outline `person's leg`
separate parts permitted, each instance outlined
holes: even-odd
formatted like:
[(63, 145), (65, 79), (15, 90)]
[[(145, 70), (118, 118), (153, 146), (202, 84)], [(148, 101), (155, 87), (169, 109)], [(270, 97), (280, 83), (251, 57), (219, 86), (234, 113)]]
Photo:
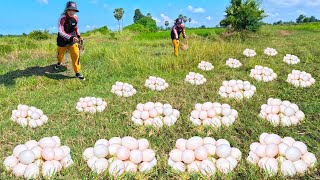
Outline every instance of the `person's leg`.
[(57, 54), (58, 63), (56, 64), (54, 68), (56, 69), (60, 69), (59, 68), (63, 60), (65, 53), (67, 49), (66, 47), (58, 47)]
[(179, 53), (179, 42), (178, 41), (174, 39), (173, 41), (174, 49), (174, 55), (177, 57)]
[(71, 57), (74, 70), (74, 73), (75, 71), (77, 77), (82, 80), (86, 79), (80, 74), (80, 67), (81, 69), (80, 62), (80, 54), (78, 46), (78, 44), (76, 43), (69, 47), (69, 49)]

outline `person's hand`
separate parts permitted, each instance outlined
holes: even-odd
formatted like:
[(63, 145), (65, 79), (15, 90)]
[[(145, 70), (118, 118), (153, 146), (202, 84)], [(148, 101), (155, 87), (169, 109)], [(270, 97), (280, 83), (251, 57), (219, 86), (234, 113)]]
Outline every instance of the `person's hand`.
[(76, 37), (74, 37), (73, 40), (74, 43), (79, 42), (79, 39)]

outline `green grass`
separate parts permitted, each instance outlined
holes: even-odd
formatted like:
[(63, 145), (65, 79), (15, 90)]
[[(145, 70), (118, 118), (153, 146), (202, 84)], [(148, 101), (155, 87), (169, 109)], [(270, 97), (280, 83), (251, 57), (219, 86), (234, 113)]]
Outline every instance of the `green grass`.
[[(211, 29), (186, 31), (189, 37), (189, 50), (181, 53), (179, 58), (175, 58), (169, 32), (163, 32), (141, 35), (131, 33), (113, 36), (100, 34), (86, 37), (85, 43), (86, 53), (81, 57), (82, 73), (88, 78), (84, 83), (72, 78), (74, 75), (68, 54), (65, 60), (68, 70), (60, 73), (54, 73), (49, 65), (56, 63), (56, 54), (55, 37), (44, 41), (33, 41), (24, 37), (16, 38), (0, 38), (0, 47), (7, 47), (0, 54), (0, 161), (11, 154), (14, 147), (31, 139), (38, 140), (43, 137), (56, 135), (60, 137), (63, 144), (70, 147), (74, 165), (55, 176), (55, 179), (107, 179), (108, 175), (98, 176), (91, 172), (82, 158), (82, 153), (86, 148), (94, 145), (95, 141), (101, 138), (109, 139), (116, 136), (129, 136), (148, 139), (157, 156), (158, 164), (149, 174), (125, 175), (125, 179), (203, 179), (201, 175), (178, 174), (172, 171), (167, 164), (168, 153), (173, 149), (176, 139), (197, 136), (210, 136), (216, 139), (225, 138), (234, 146), (239, 148), (243, 154), (241, 162), (232, 174), (226, 175), (216, 174), (217, 179), (268, 179), (262, 171), (246, 162), (249, 146), (253, 142), (258, 141), (259, 135), (264, 132), (275, 133), (283, 137), (290, 136), (307, 144), (309, 151), (316, 154), (318, 161), (320, 148), (319, 140), (320, 134), (320, 82), (320, 61), (319, 24), (295, 26), (264, 26), (260, 32), (251, 35), (245, 40), (241, 40), (235, 37), (230, 40), (219, 38), (220, 30)], [(169, 103), (181, 111), (181, 116), (173, 127), (158, 129), (135, 126), (131, 120), (131, 114), (139, 102), (145, 103), (149, 101)], [(203, 103), (208, 101), (226, 103), (239, 112), (239, 117), (231, 127), (218, 129), (197, 127), (193, 126), (189, 120), (188, 116), (196, 103)], [(269, 97), (284, 99), (296, 103), (306, 115), (305, 121), (300, 125), (293, 127), (274, 127), (258, 117), (260, 106), (266, 102)], [(19, 103), (35, 106), (43, 110), (49, 117), (49, 123), (34, 130), (29, 128), (22, 128), (10, 120), (11, 112)], [(248, 80), (258, 88), (252, 99), (241, 101), (222, 99), (217, 92), (223, 80), (237, 79)], [(108, 107), (103, 113), (94, 115), (79, 113), (74, 109), (79, 97), (90, 96), (100, 97), (108, 102)], [(310, 72), (316, 80), (316, 84), (307, 89), (295, 88), (286, 82), (287, 75), (294, 69)], [(278, 79), (269, 83), (258, 82), (249, 77), (250, 70), (256, 65), (270, 66), (278, 75)], [(127, 99), (117, 97), (110, 92), (112, 85), (117, 81), (132, 83), (139, 93)], [(151, 75), (164, 78), (171, 86), (163, 92), (153, 92), (144, 87), (144, 82)], [(198, 72), (204, 75), (208, 80), (206, 84), (201, 86), (194, 86), (184, 83), (185, 75), (192, 71)], [(300, 64), (290, 66), (282, 61), (283, 56), (288, 53), (297, 55), (301, 60)], [(238, 69), (230, 69), (224, 64), (229, 57), (238, 58), (244, 65)], [(304, 176), (296, 176), (297, 179), (319, 179), (319, 164)], [(211, 62), (215, 67), (213, 71), (203, 72), (197, 68), (197, 64), (203, 60)], [(273, 47), (280, 53), (275, 57), (269, 58), (262, 54), (265, 47)], [(258, 55), (253, 58), (245, 58), (241, 52), (246, 48), (251, 48), (257, 51)], [(0, 179), (12, 179), (13, 175), (5, 172), (4, 167), (0, 166)], [(269, 179), (285, 179), (280, 176), (276, 176)]]

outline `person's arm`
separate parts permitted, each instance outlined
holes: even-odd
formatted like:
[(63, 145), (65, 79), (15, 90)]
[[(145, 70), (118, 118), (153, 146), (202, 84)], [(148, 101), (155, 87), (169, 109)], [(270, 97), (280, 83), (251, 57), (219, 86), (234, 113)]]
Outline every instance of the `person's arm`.
[(179, 39), (178, 32), (177, 33), (176, 25), (174, 25), (172, 29), (174, 33), (174, 37), (177, 41)]
[(66, 40), (73, 40), (73, 37), (75, 36), (72, 36), (66, 33), (64, 29), (64, 25), (66, 18), (65, 16), (62, 16), (59, 21), (58, 28), (59, 26), (59, 35), (65, 39)]
[[(79, 31), (78, 25), (75, 27), (75, 31), (78, 38), (81, 38), (81, 35)], [(75, 18), (77, 22), (77, 25), (78, 23), (78, 18), (75, 14)]]
[(182, 26), (182, 32), (183, 38), (187, 39), (186, 32), (185, 33), (185, 28), (186, 27)]

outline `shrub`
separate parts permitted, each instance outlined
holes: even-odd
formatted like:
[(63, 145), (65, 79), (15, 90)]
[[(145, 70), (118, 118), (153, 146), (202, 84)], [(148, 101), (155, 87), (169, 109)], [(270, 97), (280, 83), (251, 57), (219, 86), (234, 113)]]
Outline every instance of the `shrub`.
[(135, 32), (150, 32), (149, 29), (140, 24), (132, 24), (123, 28), (125, 29), (123, 30), (129, 30)]
[(36, 40), (45, 40), (50, 38), (50, 35), (48, 30), (43, 31), (39, 30), (35, 30), (31, 32), (28, 34), (28, 37)]
[(254, 32), (255, 32), (261, 27), (263, 18), (266, 17), (264, 10), (260, 7), (261, 3), (260, 1), (252, 0), (231, 0), (231, 4), (226, 10), (226, 17), (219, 24), (223, 27), (227, 27), (232, 31), (239, 31), (248, 30)]

